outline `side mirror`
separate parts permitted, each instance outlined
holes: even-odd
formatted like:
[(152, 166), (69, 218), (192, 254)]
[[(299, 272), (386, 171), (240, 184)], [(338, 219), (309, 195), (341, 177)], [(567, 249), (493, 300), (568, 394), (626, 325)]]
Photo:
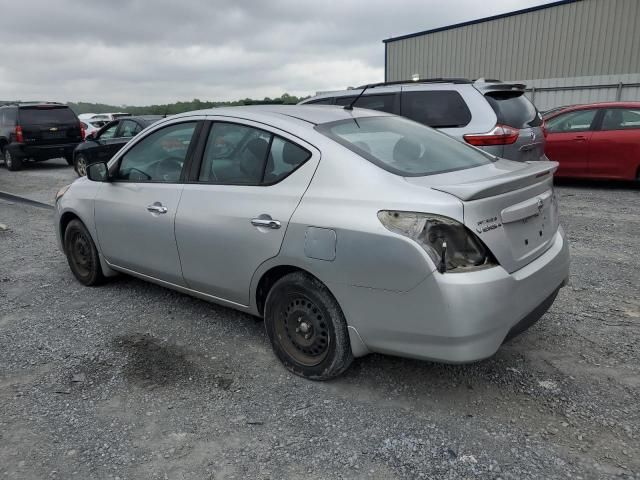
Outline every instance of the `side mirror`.
[(108, 167), (106, 162), (96, 162), (98, 163), (93, 163), (87, 166), (87, 178), (92, 181), (99, 182), (104, 182), (109, 181), (108, 171)]

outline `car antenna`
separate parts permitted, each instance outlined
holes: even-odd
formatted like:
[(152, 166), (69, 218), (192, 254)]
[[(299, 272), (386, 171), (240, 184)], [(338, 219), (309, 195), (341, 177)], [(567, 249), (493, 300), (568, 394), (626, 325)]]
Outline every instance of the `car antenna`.
[(361, 92), (357, 95), (351, 103), (342, 107), (346, 110), (353, 110), (354, 105), (364, 93), (371, 85), (372, 84), (368, 84), (363, 87)]

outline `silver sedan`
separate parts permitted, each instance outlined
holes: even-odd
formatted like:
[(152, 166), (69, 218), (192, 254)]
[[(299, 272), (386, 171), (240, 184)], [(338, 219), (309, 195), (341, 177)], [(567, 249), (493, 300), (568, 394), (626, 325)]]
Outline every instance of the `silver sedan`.
[(56, 224), (58, 241), (76, 278), (85, 285), (95, 285), (120, 272), (264, 318), (267, 333), (278, 359), (294, 373), (314, 380), (339, 376), (356, 357), (375, 352), (454, 363), (478, 361), (494, 354), (503, 342), (524, 330), (544, 314), (569, 276), (568, 242), (559, 224), (557, 199), (552, 186), (556, 162), (519, 163), (496, 158), (410, 120), (380, 112), (334, 106), (263, 106), (212, 109), (174, 116), (147, 128), (107, 162), (90, 165), (87, 175), (56, 193)]

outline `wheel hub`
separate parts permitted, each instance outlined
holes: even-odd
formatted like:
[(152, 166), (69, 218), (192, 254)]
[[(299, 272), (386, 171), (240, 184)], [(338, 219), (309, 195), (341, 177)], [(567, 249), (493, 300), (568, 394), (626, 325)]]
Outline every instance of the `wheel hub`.
[(287, 352), (299, 362), (308, 366), (317, 365), (327, 356), (329, 340), (327, 324), (322, 313), (318, 307), (308, 299), (303, 297), (296, 297), (291, 299), (285, 309), (281, 313), (278, 325), (283, 346)]

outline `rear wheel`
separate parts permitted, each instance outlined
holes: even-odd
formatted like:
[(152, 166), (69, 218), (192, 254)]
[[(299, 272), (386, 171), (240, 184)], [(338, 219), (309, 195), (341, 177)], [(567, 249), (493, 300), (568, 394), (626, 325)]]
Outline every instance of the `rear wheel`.
[(345, 318), (338, 303), (326, 287), (317, 279), (303, 272), (295, 272), (285, 276), (275, 283), (267, 297), (265, 305), (265, 326), (274, 351), (285, 367), (295, 374), (313, 380), (325, 380), (338, 376), (347, 369), (353, 360)]
[(9, 149), (6, 149), (4, 153), (5, 166), (6, 166), (8, 170), (13, 171), (19, 171), (22, 167), (22, 159), (18, 157), (12, 155)]
[(97, 285), (103, 282), (104, 278), (101, 268), (97, 249), (87, 229), (80, 220), (75, 219), (69, 223), (64, 233), (64, 250), (71, 270), (78, 281), (84, 285), (89, 286)]
[(78, 154), (75, 159), (74, 165), (76, 173), (80, 176), (86, 176), (86, 173), (87, 161), (85, 156), (81, 154)]

